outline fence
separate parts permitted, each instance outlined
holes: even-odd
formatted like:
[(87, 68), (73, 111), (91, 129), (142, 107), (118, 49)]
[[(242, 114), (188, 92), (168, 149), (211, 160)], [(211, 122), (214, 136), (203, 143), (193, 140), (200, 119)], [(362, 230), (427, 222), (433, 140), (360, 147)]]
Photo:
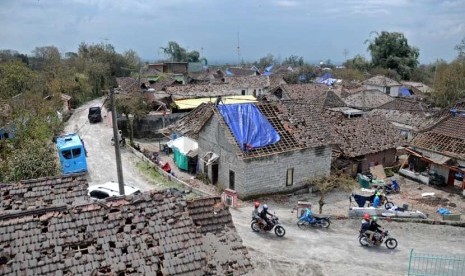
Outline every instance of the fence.
[(460, 276), (465, 275), (465, 256), (449, 256), (429, 254), (419, 253), (414, 252), (412, 248), (410, 255), (408, 273), (409, 276)]

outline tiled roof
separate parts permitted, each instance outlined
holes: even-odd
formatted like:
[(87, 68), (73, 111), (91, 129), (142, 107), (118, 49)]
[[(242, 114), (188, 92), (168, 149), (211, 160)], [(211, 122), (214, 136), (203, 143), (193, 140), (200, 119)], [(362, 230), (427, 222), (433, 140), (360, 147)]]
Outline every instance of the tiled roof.
[(394, 100), (395, 99), (377, 90), (363, 90), (356, 93), (351, 94), (344, 98), (344, 101), (348, 106), (359, 109), (371, 109), (376, 108)]
[(276, 100), (280, 99), (285, 100), (302, 100), (321, 107), (341, 107), (346, 106), (343, 100), (332, 91), (330, 89), (327, 85), (321, 84), (283, 84), (269, 92), (271, 93), (266, 98), (269, 100)]
[(236, 67), (231, 67), (227, 69), (234, 75), (232, 76), (255, 76), (257, 73), (257, 71), (249, 69), (247, 69)]
[(0, 200), (0, 213), (8, 213), (34, 209), (54, 206), (71, 205), (75, 205), (87, 200), (87, 192), (88, 184), (85, 175), (79, 174), (75, 175), (51, 177), (22, 181), (17, 183), (5, 184), (0, 184), (1, 189)]
[(438, 121), (438, 117), (431, 114), (420, 111), (390, 110), (392, 109), (373, 109), (368, 113), (372, 116), (381, 116), (385, 117), (388, 121), (410, 126), (416, 131), (424, 129)]
[(399, 86), (402, 85), (398, 82), (385, 76), (381, 75), (378, 75), (364, 81), (363, 84), (367, 85), (371, 85), (385, 87)]
[(191, 111), (173, 124), (168, 127), (169, 130), (174, 131), (184, 136), (190, 137), (194, 139), (198, 139), (198, 134), (205, 124), (206, 124), (213, 114), (214, 105), (206, 103), (202, 103), (201, 105)]
[(244, 76), (240, 77), (226, 77), (225, 79), (225, 83), (229, 83), (232, 87), (237, 88), (262, 88), (269, 87), (270, 85), (270, 80), (268, 76)]
[[(51, 208), (24, 212), (22, 216), (10, 214), (0, 216), (0, 241), (2, 262), (0, 268), (0, 275), (127, 275), (238, 275), (246, 273), (252, 267), (246, 251), (230, 220), (229, 211), (216, 204), (219, 199), (207, 199), (188, 203), (182, 198), (168, 193), (151, 191), (135, 196), (111, 199), (104, 202), (97, 202), (66, 209)], [(198, 230), (197, 225), (206, 225)]]
[[(446, 109), (440, 114), (442, 118), (437, 124), (432, 126), (426, 131), (415, 136), (410, 145), (441, 153), (448, 156), (465, 160), (465, 101), (460, 101), (449, 108)], [(451, 108), (457, 109), (458, 113), (455, 117), (449, 113)]]
[(235, 95), (240, 94), (240, 91), (235, 90), (231, 85), (227, 84), (187, 84), (189, 85), (169, 86), (165, 88), (166, 93), (170, 94), (174, 100), (190, 98), (205, 97), (211, 97), (224, 96)]
[(414, 88), (419, 90), (420, 92), (425, 93), (429, 93), (433, 92), (433, 89), (426, 85), (420, 82), (417, 82), (403, 81), (402, 84), (410, 88)]
[(131, 77), (119, 77), (115, 79), (118, 85), (121, 90), (130, 92), (131, 91), (135, 89), (138, 89), (139, 80)]
[(426, 106), (425, 107), (423, 102), (418, 101), (410, 99), (398, 98), (396, 98), (391, 101), (386, 103), (386, 104), (379, 106), (378, 109), (401, 110), (408, 111), (427, 111), (427, 107)]
[(242, 151), (229, 128), (223, 119), (216, 107), (212, 104), (203, 104), (192, 111), (173, 125), (169, 130), (178, 132), (195, 139), (198, 139), (199, 132), (210, 119), (213, 112), (225, 131), (226, 138), (230, 143), (236, 147), (236, 152), (239, 158), (246, 159), (263, 157), (291, 151), (327, 145), (331, 144), (333, 140), (329, 130), (329, 127), (323, 119), (320, 107), (311, 108), (309, 103), (300, 103), (296, 101), (283, 101), (281, 102), (258, 103), (257, 107), (260, 111), (267, 119), (280, 136), (281, 140), (274, 144), (261, 148), (246, 151)]
[(270, 75), (269, 78), (269, 88), (272, 89), (284, 84), (287, 84), (283, 77), (280, 75)]
[(338, 112), (327, 111), (325, 115), (331, 124), (331, 130), (336, 137), (336, 141), (345, 156), (350, 157), (355, 157), (380, 152), (389, 149), (396, 148), (404, 143), (404, 142), (399, 130), (394, 127), (391, 123), (387, 122), (384, 118), (376, 116), (371, 116), (347, 118), (347, 117)]

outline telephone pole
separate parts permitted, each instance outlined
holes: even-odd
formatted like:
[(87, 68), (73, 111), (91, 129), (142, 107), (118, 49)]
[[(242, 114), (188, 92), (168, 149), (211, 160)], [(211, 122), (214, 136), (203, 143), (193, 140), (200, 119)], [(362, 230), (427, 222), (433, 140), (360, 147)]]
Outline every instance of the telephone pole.
[(120, 148), (117, 122), (116, 113), (114, 94), (114, 88), (111, 88), (110, 91), (111, 111), (112, 115), (113, 135), (113, 139), (115, 148), (115, 152), (117, 169), (118, 182), (119, 186), (119, 191), (120, 195), (124, 195), (124, 185), (122, 168)]

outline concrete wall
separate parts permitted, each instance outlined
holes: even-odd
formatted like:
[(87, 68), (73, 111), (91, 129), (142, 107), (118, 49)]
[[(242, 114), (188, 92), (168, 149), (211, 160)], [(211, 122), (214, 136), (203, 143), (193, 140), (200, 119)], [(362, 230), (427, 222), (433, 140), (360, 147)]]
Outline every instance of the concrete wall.
[[(220, 156), (218, 163), (218, 186), (225, 188), (230, 188), (229, 183), (229, 177), (230, 171), (234, 171), (235, 177), (235, 188), (240, 198), (256, 195), (294, 190), (298, 187), (303, 185), (305, 181), (314, 177), (319, 176), (329, 175), (330, 171), (331, 157), (332, 148), (328, 147), (322, 147), (317, 150), (313, 149), (309, 149), (276, 155), (247, 161), (237, 158), (235, 145), (234, 147), (226, 140), (225, 131), (218, 123), (217, 117), (213, 116), (211, 120), (207, 123), (200, 133), (198, 141), (199, 147), (199, 158), (203, 157), (207, 152), (214, 152)], [(286, 177), (288, 168), (294, 168), (293, 184), (286, 187)], [(200, 161), (200, 171), (208, 174), (210, 181), (212, 176), (211, 166), (205, 167), (204, 163)]]
[[(331, 156), (332, 149), (329, 147), (322, 147), (317, 151), (313, 148), (281, 154), (250, 161), (245, 161), (245, 175), (244, 182), (235, 184), (240, 198), (263, 194), (282, 192), (294, 190), (298, 187), (303, 186), (307, 180), (321, 176), (326, 176), (330, 174)], [(293, 168), (293, 185), (286, 186), (287, 169)]]
[(235, 172), (235, 183), (242, 183), (244, 176), (243, 172), (245, 164), (238, 159), (235, 153), (235, 150), (231, 144), (226, 140), (225, 131), (221, 126), (220, 128), (217, 117), (212, 115), (212, 117), (199, 134), (199, 138), (197, 141), (199, 146), (199, 168), (201, 172), (208, 174), (210, 181), (212, 176), (211, 166), (205, 168), (205, 163), (200, 160), (207, 152), (213, 152), (219, 155), (218, 165), (218, 181), (217, 185), (225, 188), (229, 188), (229, 171), (231, 170)]
[(384, 151), (372, 154), (366, 155), (364, 160), (360, 163), (362, 163), (362, 172), (366, 172), (369, 171), (369, 166), (377, 164), (381, 164), (385, 167), (389, 167), (394, 165), (396, 161), (396, 149), (389, 149)]
[[(363, 85), (368, 89), (374, 89), (379, 91), (385, 94), (386, 94), (386, 87), (380, 86), (371, 85), (365, 84), (367, 85)], [(399, 96), (399, 92), (400, 86), (392, 86), (394, 87), (390, 87), (390, 91), (389, 95), (393, 97), (397, 97)]]

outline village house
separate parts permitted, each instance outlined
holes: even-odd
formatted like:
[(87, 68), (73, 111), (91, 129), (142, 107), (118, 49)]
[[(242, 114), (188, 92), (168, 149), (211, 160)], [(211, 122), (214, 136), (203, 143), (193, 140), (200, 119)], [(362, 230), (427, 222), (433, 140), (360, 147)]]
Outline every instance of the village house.
[(311, 104), (316, 105), (322, 108), (325, 107), (342, 107), (346, 106), (343, 100), (333, 91), (327, 85), (323, 84), (283, 84), (273, 89), (266, 96), (265, 94), (265, 99), (269, 101), (292, 100), (299, 100), (311, 103)]
[(359, 111), (345, 107), (340, 108), (329, 108), (324, 112), (331, 127), (331, 131), (337, 138), (337, 145), (334, 149), (333, 154), (333, 164), (335, 168), (344, 171), (344, 173), (351, 175), (368, 172), (371, 166), (381, 165), (388, 167), (395, 165), (396, 161), (397, 148), (404, 144), (400, 131), (382, 117), (378, 116), (368, 116)]
[(436, 122), (437, 118), (436, 113), (432, 110), (423, 102), (412, 99), (400, 98), (395, 98), (395, 99), (384, 104), (370, 111), (369, 114), (375, 116), (383, 116), (397, 128), (400, 130), (402, 135), (409, 141), (413, 138), (414, 134), (419, 131)]
[[(401, 169), (400, 173), (428, 184), (431, 180), (430, 173), (433, 172), (442, 177), (443, 184), (459, 186), (465, 190), (464, 174), (465, 176), (465, 101), (460, 101), (447, 110), (436, 124), (418, 133), (412, 140), (408, 149), (409, 157)], [(442, 183), (434, 183), (439, 185)]]
[(70, 175), (32, 180), (9, 184), (1, 184), (0, 209), (0, 275), (201, 275), (243, 275), (253, 268), (248, 253), (234, 226), (229, 211), (222, 205), (219, 197), (207, 197), (188, 201), (170, 190), (162, 191), (151, 191), (132, 196), (110, 198), (104, 201), (92, 201), (87, 196), (87, 182), (84, 175)]
[(377, 90), (371, 89), (373, 90), (362, 90), (348, 95), (344, 98), (342, 98), (348, 107), (350, 107), (362, 110), (367, 111), (377, 108), (395, 99), (387, 94), (382, 94)]
[(364, 85), (366, 89), (374, 89), (391, 96), (393, 97), (397, 97), (401, 95), (400, 93), (400, 89), (402, 86), (402, 84), (396, 81), (382, 75), (378, 75), (364, 81), (363, 84)]
[[(291, 191), (305, 187), (312, 178), (329, 175), (330, 171), (332, 138), (329, 128), (323, 119), (319, 107), (311, 108), (309, 104), (301, 103), (294, 101), (282, 101), (284, 102), (261, 103), (246, 105), (236, 105), (237, 110), (243, 110), (232, 116), (231, 121), (242, 120), (244, 124), (250, 124), (250, 127), (257, 128), (267, 123), (259, 124), (253, 123), (265, 119), (272, 128), (260, 133), (277, 132), (278, 141), (258, 148), (249, 147), (238, 142), (240, 140), (231, 130), (238, 126), (231, 126), (227, 123), (229, 115), (222, 115), (221, 110), (227, 108), (211, 104), (202, 104), (170, 127), (170, 131), (176, 132), (179, 136), (184, 135), (194, 139), (198, 142), (198, 153), (201, 173), (205, 174), (212, 184), (237, 191), (239, 197), (244, 198), (264, 194)], [(257, 114), (251, 111), (258, 110)]]

